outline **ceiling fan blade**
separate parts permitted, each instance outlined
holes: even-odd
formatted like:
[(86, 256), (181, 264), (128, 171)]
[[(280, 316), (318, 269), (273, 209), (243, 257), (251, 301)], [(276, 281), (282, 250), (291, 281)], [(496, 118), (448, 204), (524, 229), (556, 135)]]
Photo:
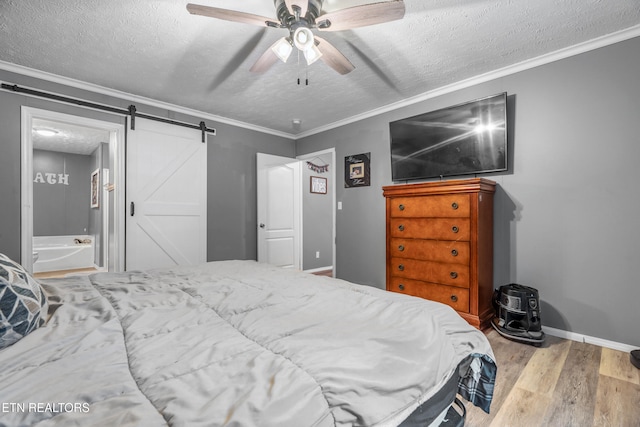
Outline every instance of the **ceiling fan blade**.
[(191, 14), (215, 18), (230, 21), (262, 26), (275, 27), (281, 26), (272, 19), (257, 15), (231, 10), (200, 5), (189, 3), (186, 7)]
[(381, 2), (357, 6), (339, 10), (319, 16), (316, 20), (319, 30), (326, 31), (338, 31), (367, 26), (402, 19), (405, 13), (405, 3), (401, 0), (392, 0), (394, 1)]
[(273, 49), (278, 43), (282, 39), (278, 39), (275, 43), (271, 45), (253, 65), (250, 69), (251, 72), (256, 73), (263, 73), (267, 71), (271, 67), (279, 60), (278, 56), (274, 53)]
[(295, 16), (295, 11), (293, 7), (294, 5), (297, 6), (300, 10), (300, 17), (305, 17), (307, 13), (308, 5), (308, 0), (285, 0), (285, 3), (290, 13)]
[(326, 64), (342, 75), (347, 74), (355, 69), (355, 67), (340, 51), (327, 41), (317, 36), (315, 36), (318, 48), (323, 55), (319, 58)]

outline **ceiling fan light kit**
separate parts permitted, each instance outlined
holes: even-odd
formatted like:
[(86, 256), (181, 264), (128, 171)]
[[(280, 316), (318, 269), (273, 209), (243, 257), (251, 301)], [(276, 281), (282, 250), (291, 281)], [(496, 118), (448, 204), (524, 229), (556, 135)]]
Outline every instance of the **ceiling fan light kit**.
[(286, 63), (293, 50), (292, 42), (290, 38), (283, 37), (272, 46), (272, 50), (278, 57), (282, 62)]
[(308, 66), (312, 64), (322, 57), (322, 52), (314, 45), (316, 44), (312, 44), (310, 47), (304, 50), (304, 56)]
[(313, 34), (309, 28), (303, 27), (299, 27), (295, 30), (293, 38), (295, 46), (300, 50), (303, 51), (310, 47), (314, 42), (314, 38)]
[(405, 12), (404, 0), (386, 1), (351, 7), (327, 13), (322, 13), (323, 0), (274, 0), (277, 20), (248, 13), (188, 3), (186, 8), (191, 14), (266, 27), (287, 29), (290, 35), (275, 42), (257, 61), (249, 70), (256, 73), (264, 73), (279, 60), (286, 63), (294, 46), (304, 54), (308, 66), (320, 59), (337, 72), (343, 75), (352, 71), (356, 68), (339, 50), (326, 40), (314, 35), (312, 28), (321, 31), (338, 31), (378, 24), (403, 19)]

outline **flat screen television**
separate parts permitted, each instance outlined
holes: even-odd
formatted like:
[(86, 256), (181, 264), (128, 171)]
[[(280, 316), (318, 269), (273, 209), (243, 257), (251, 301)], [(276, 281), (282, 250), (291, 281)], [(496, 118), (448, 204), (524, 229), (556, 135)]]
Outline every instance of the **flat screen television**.
[(507, 170), (507, 132), (506, 93), (501, 93), (489, 97), (399, 120), (390, 123), (392, 181), (401, 181), (493, 172)]

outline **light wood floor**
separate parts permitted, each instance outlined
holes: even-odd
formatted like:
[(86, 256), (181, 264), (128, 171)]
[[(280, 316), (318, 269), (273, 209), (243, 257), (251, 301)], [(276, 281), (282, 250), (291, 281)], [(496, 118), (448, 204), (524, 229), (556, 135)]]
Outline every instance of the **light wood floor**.
[(33, 277), (37, 279), (53, 278), (57, 278), (66, 277), (70, 275), (77, 274), (91, 274), (99, 271), (95, 268), (82, 268), (84, 269), (63, 270), (48, 272), (33, 273)]
[(605, 427), (640, 427), (640, 370), (631, 365), (628, 353), (549, 336), (540, 348), (507, 340), (492, 329), (486, 332), (495, 353), (498, 369), (493, 402), (489, 415), (467, 402), (467, 427), (524, 427), (528, 426)]
[(333, 277), (333, 270), (331, 269), (327, 269), (329, 270), (318, 271), (313, 273), (313, 274), (321, 276), (324, 276)]

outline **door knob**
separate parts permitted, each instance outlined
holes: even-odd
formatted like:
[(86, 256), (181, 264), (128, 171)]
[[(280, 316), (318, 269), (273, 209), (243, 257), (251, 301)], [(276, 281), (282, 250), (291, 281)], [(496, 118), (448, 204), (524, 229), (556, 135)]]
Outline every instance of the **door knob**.
[(260, 223), (259, 226), (259, 227), (264, 229), (265, 228), (265, 224), (264, 223)]

